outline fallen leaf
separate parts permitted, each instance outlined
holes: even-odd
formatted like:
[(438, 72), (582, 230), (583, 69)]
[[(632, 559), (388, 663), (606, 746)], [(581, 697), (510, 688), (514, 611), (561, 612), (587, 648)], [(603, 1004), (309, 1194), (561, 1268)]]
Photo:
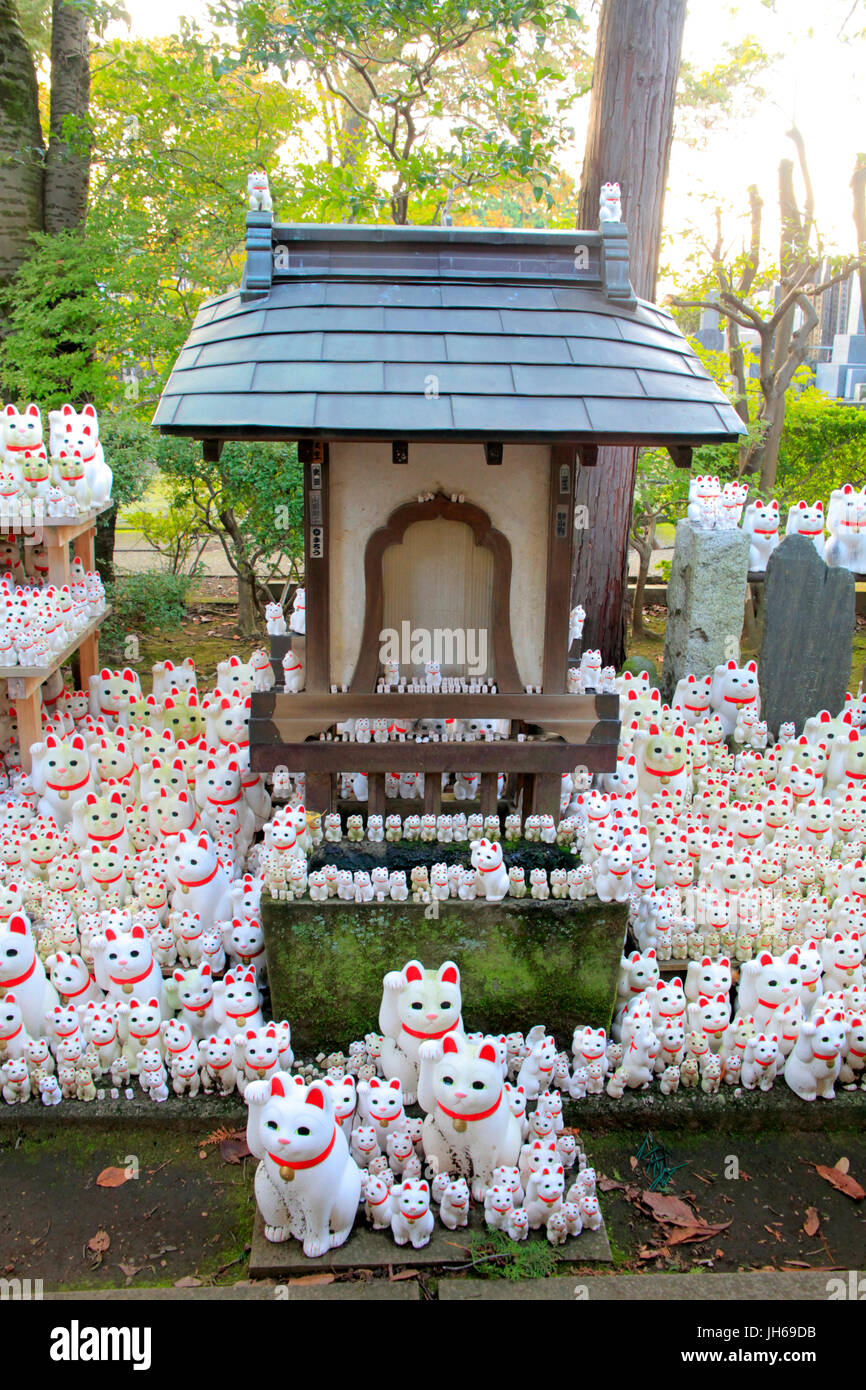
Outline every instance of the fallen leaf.
[(820, 1222), (817, 1209), (813, 1207), (808, 1207), (805, 1220), (802, 1228), (806, 1235), (810, 1237), (814, 1236), (817, 1232), (819, 1228)]
[(696, 1223), (688, 1227), (682, 1227), (678, 1228), (666, 1237), (668, 1244), (674, 1246), (684, 1243), (699, 1242), (718, 1235), (732, 1224), (728, 1222), (723, 1224), (709, 1225)]
[(714, 1252), (715, 1258), (724, 1258), (725, 1252), (720, 1248)]
[(641, 1204), (648, 1208), (656, 1220), (662, 1223), (691, 1226), (696, 1223), (696, 1216), (689, 1206), (679, 1198), (650, 1190), (645, 1190), (640, 1197)]
[(663, 1246), (654, 1247), (642, 1247), (638, 1254), (639, 1260), (651, 1260), (660, 1257), (667, 1257), (669, 1253), (667, 1246)]
[(175, 1287), (179, 1287), (183, 1288), (188, 1287), (198, 1287), (202, 1286), (203, 1281), (193, 1276), (185, 1276), (173, 1282)]
[(834, 1166), (836, 1169), (844, 1174), (849, 1174), (850, 1162), (847, 1157), (843, 1157), (838, 1160)]
[(333, 1283), (335, 1280), (335, 1274), (322, 1272), (320, 1273), (315, 1273), (305, 1276), (301, 1276), (285, 1281), (290, 1285), (296, 1286), (303, 1285), (321, 1285)]
[(239, 1132), (219, 1142), (219, 1151), (223, 1161), (232, 1164), (240, 1164), (244, 1157), (252, 1156), (244, 1132)]
[(127, 1286), (137, 1274), (145, 1266), (137, 1266), (129, 1264), (120, 1263), (118, 1266), (125, 1277)]
[(817, 1173), (839, 1191), (857, 1201), (863, 1200), (866, 1195), (866, 1190), (854, 1179), (837, 1167), (830, 1167), (823, 1165), (813, 1165)]
[(781, 1234), (770, 1226), (765, 1224), (764, 1229), (771, 1235), (780, 1243), (782, 1239)]
[(633, 1172), (638, 1168), (638, 1161), (636, 1157), (632, 1155), (629, 1159), (630, 1165)]
[(395, 1282), (420, 1277), (420, 1273), (417, 1269), (407, 1268), (392, 1274), (390, 1282)]
[(130, 1179), (131, 1175), (126, 1169), (110, 1166), (102, 1170), (98, 1175), (96, 1181), (97, 1186), (108, 1188), (116, 1188), (122, 1185)]
[(95, 1253), (103, 1253), (109, 1249), (110, 1245), (110, 1238), (107, 1232), (103, 1230), (99, 1230), (87, 1243), (87, 1248)]

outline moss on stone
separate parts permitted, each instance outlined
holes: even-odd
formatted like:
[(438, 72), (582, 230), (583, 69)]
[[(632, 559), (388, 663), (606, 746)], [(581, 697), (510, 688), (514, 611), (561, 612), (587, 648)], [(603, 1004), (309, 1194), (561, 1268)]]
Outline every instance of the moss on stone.
[(450, 958), (460, 965), (466, 1027), (500, 1033), (542, 1022), (565, 1042), (578, 1021), (609, 1027), (626, 919), (625, 905), (505, 899), (501, 904), (450, 902), (439, 904), (439, 914), (416, 904), (291, 903), (267, 902), (264, 909), (264, 926), (272, 1004), (275, 1017), (290, 1018), (295, 1050), (341, 1048), (377, 1026), (383, 975), (416, 957), (429, 969)]

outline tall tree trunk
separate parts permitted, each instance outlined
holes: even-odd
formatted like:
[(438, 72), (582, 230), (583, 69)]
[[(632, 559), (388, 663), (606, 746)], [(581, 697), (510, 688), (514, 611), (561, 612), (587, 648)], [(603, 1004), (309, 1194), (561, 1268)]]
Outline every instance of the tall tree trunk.
[(90, 81), (88, 20), (85, 6), (53, 0), (52, 14), (50, 134), (45, 173), (45, 231), (55, 233), (83, 225), (86, 215), (90, 164), (89, 105)]
[[(602, 0), (578, 218), (581, 228), (597, 226), (600, 186), (608, 180), (621, 183), (624, 219), (629, 229), (630, 271), (632, 283), (639, 297), (651, 299), (655, 290), (665, 190), (673, 130), (674, 105), (687, 0)], [(633, 448), (600, 449), (596, 468), (578, 470), (575, 501), (588, 507), (589, 527), (581, 532), (575, 567), (573, 601), (582, 603), (587, 613), (583, 648), (599, 647), (605, 664), (621, 665), (626, 652), (625, 609), (629, 532), (637, 455)]]
[(0, 220), (0, 286), (7, 285), (31, 252), (29, 240), (32, 233), (43, 229), (43, 178), (44, 144), (39, 117), (37, 78), (31, 54), (21, 31), (15, 0), (0, 0), (0, 167), (3, 185), (3, 214)]

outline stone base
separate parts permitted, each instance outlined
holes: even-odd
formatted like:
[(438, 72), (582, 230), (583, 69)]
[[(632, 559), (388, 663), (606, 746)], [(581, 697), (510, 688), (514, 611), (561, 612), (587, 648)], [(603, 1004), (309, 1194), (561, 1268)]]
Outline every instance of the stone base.
[(742, 630), (750, 545), (749, 535), (740, 529), (708, 530), (693, 526), (686, 518), (677, 522), (674, 554), (667, 594), (667, 618), (661, 691), (664, 701), (671, 701), (678, 679), (688, 674), (703, 676), (712, 673), (716, 666), (739, 654), (739, 637)]
[(384, 975), (415, 957), (430, 969), (451, 958), (460, 968), (466, 1028), (498, 1033), (543, 1023), (566, 1046), (578, 1021), (609, 1029), (627, 921), (627, 904), (605, 904), (592, 897), (583, 903), (509, 898), (500, 903), (450, 901), (428, 906), (388, 902), (359, 905), (334, 899), (324, 903), (264, 901), (263, 920), (273, 1017), (291, 1019), (293, 1051), (301, 1056), (342, 1048), (377, 1027)]
[[(472, 1209), (468, 1227), (453, 1232), (442, 1226), (437, 1216), (434, 1232), (428, 1244), (420, 1249), (396, 1244), (389, 1231), (372, 1231), (360, 1211), (353, 1232), (344, 1245), (316, 1259), (306, 1259), (300, 1244), (293, 1239), (277, 1244), (265, 1240), (261, 1214), (256, 1210), (251, 1247), (249, 1273), (251, 1278), (280, 1277), (314, 1273), (319, 1270), (339, 1272), (361, 1268), (374, 1269), (390, 1266), (415, 1268), (466, 1264), (470, 1261), (469, 1234), (484, 1231), (483, 1208), (476, 1204)], [(557, 1258), (577, 1263), (613, 1261), (605, 1227), (594, 1232), (586, 1231), (556, 1249)], [(546, 1241), (545, 1232), (530, 1232), (529, 1241)]]

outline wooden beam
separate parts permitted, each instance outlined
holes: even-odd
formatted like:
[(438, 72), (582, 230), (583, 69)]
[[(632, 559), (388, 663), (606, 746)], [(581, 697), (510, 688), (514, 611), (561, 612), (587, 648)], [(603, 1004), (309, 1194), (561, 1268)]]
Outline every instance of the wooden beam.
[(536, 776), (532, 779), (531, 797), (532, 801), (532, 812), (537, 815), (548, 814), (552, 815), (557, 822), (559, 818), (561, 787), (561, 778), (552, 773), (544, 773)]
[(384, 816), (385, 810), (385, 773), (369, 773), (368, 782), (367, 815), (379, 814)]
[(480, 811), (485, 816), (497, 814), (498, 805), (498, 772), (486, 772), (481, 775), (480, 786)]
[(409, 694), (383, 693), (340, 692), (319, 696), (308, 691), (293, 695), (277, 691), (253, 692), (251, 699), (251, 714), (254, 719), (289, 718), (320, 721), (324, 727), (358, 717), (395, 719), (401, 715), (412, 720), (427, 717), (443, 718), (452, 716), (460, 720), (483, 718), (518, 720), (535, 725), (546, 726), (551, 722), (595, 723), (599, 720), (618, 721), (620, 714), (619, 696), (615, 694), (573, 694), (479, 693), (447, 693), (428, 691)]
[(263, 726), (253, 719), (250, 723), (250, 756), (252, 769), (260, 773), (283, 765), (294, 771), (306, 771), (308, 782), (313, 773), (362, 772), (420, 772), (427, 773), (458, 772), (500, 772), (555, 773), (557, 777), (581, 764), (591, 772), (614, 771), (616, 766), (619, 726), (615, 723), (596, 726), (592, 743), (579, 744), (543, 739), (531, 741), (502, 740), (491, 744), (395, 743), (384, 744), (329, 741), (290, 742), (280, 739), (278, 729), (271, 724)]
[(330, 596), (329, 573), (330, 544), (329, 509), (329, 468), (328, 445), (318, 445), (309, 451), (309, 461), (304, 464), (305, 588), (306, 605), (305, 688), (311, 695), (328, 693), (330, 677)]
[(202, 450), (203, 460), (207, 463), (218, 463), (223, 449), (224, 439), (207, 438), (202, 441)]
[(693, 451), (692, 446), (672, 444), (666, 446), (669, 454), (677, 468), (687, 470), (691, 469)]
[(441, 811), (442, 800), (441, 773), (434, 772), (425, 775), (424, 792), (424, 814), (440, 815)]
[(569, 611), (573, 568), (575, 449), (569, 446), (552, 445), (550, 455), (550, 467), (545, 627), (543, 649), (542, 686), (546, 694), (565, 694), (567, 680)]
[(582, 443), (577, 446), (581, 467), (589, 468), (597, 466), (599, 445), (593, 443)]

